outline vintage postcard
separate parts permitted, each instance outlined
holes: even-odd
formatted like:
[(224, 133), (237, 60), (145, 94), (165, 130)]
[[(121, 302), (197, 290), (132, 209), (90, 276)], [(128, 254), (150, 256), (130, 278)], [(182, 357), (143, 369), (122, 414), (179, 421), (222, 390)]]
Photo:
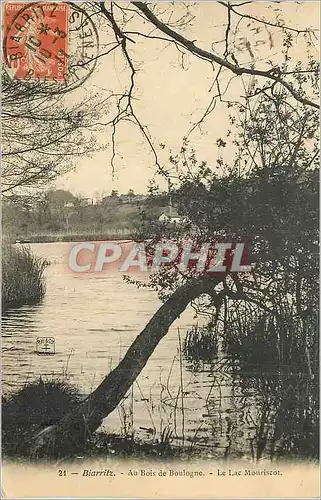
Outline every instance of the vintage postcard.
[(319, 274), (318, 239), (319, 217), (319, 2), (278, 1), (119, 2), (2, 1), (2, 113), (2, 496), (13, 498), (320, 498), (319, 435)]

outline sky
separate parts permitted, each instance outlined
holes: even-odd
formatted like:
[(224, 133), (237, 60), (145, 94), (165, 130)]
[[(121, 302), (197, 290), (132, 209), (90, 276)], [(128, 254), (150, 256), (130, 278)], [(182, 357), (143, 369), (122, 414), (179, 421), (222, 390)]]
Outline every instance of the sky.
[[(135, 110), (143, 125), (147, 126), (153, 142), (158, 149), (161, 163), (167, 165), (170, 152), (179, 153), (183, 140), (193, 124), (202, 116), (216, 90), (211, 88), (215, 71), (209, 63), (189, 55), (184, 57), (183, 68), (181, 55), (173, 45), (159, 40), (138, 38), (128, 49), (138, 69), (134, 104)], [(154, 178), (158, 182), (153, 154), (135, 125), (124, 121), (117, 129), (116, 142), (117, 151), (114, 172), (111, 166), (111, 130), (109, 126), (103, 127), (95, 134), (101, 149), (89, 158), (84, 156), (75, 160), (75, 169), (57, 180), (56, 186), (87, 197), (99, 198), (115, 189), (123, 193), (133, 188), (137, 193), (145, 193), (150, 180)], [(222, 54), (224, 47), (220, 42), (224, 37), (226, 26), (226, 9), (214, 2), (197, 3), (191, 10), (195, 16), (188, 26), (176, 30), (195, 41), (199, 46)], [(129, 72), (121, 52), (114, 52), (110, 55), (100, 58), (97, 67), (83, 88), (66, 95), (67, 103), (80, 98), (83, 93), (100, 92), (103, 99), (111, 90), (120, 92), (128, 88)], [(224, 138), (229, 127), (229, 109), (217, 100), (215, 110), (208, 118), (201, 129), (197, 128), (190, 137), (190, 146), (196, 149), (198, 159), (207, 161), (212, 168), (216, 168), (216, 159), (222, 154), (215, 142), (220, 137)], [(290, 2), (274, 3), (256, 3), (239, 8), (255, 16), (274, 21), (277, 14), (282, 15), (286, 23), (291, 26), (319, 28), (319, 2), (306, 2), (299, 4)], [(259, 61), (256, 66), (267, 70), (267, 60), (278, 61), (280, 56), (279, 35), (275, 32), (272, 45), (270, 41), (269, 32), (261, 25), (259, 34), (253, 31), (253, 26), (244, 21), (235, 40), (237, 58), (244, 65), (251, 65), (251, 56), (245, 43), (251, 41), (251, 50)], [(229, 98), (239, 100), (244, 91), (242, 80), (236, 77), (231, 83), (227, 94)], [(105, 44), (113, 40), (111, 32), (100, 31), (100, 52), (106, 51)], [(224, 151), (224, 160), (231, 161), (234, 151), (230, 140)], [(132, 22), (132, 30), (144, 29), (147, 33), (148, 27), (139, 19)], [(295, 48), (295, 57), (305, 58), (305, 47), (302, 43)], [(227, 69), (222, 76), (222, 89), (230, 80), (231, 74)], [(115, 109), (111, 108), (101, 118), (100, 122), (107, 122)], [(182, 6), (175, 5), (176, 19), (182, 12)], [(159, 148), (158, 144), (166, 144), (164, 149)], [(169, 4), (163, 4), (164, 8), (170, 9)], [(162, 180), (161, 187), (166, 187)]]

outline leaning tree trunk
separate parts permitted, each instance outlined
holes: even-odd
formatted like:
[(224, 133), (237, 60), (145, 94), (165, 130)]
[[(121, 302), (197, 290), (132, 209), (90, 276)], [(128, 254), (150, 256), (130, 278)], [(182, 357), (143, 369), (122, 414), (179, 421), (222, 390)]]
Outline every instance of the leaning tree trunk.
[(56, 425), (48, 427), (35, 436), (32, 443), (32, 454), (36, 457), (52, 456), (57, 457), (67, 457), (71, 450), (75, 452), (83, 445), (86, 440), (101, 424), (103, 419), (107, 417), (118, 405), (126, 393), (143, 369), (154, 350), (160, 341), (166, 334), (170, 326), (180, 315), (191, 301), (205, 293), (214, 294), (214, 287), (223, 280), (223, 274), (218, 277), (205, 277), (192, 279), (175, 291), (172, 295), (158, 310), (132, 344), (118, 366), (108, 374), (99, 386), (83, 401), (73, 410), (66, 414)]

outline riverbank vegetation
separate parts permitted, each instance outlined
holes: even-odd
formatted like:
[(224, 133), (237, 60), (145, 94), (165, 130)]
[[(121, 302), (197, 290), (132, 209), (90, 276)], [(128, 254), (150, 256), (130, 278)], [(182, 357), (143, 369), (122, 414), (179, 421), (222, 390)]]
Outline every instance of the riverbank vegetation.
[[(230, 421), (236, 426), (240, 415), (239, 427), (244, 426), (244, 418), (249, 424), (248, 450), (254, 461), (266, 457), (273, 459), (300, 459), (319, 460), (319, 332), (317, 314), (311, 314), (303, 323), (291, 309), (286, 309), (284, 299), (276, 298), (277, 308), (269, 312), (245, 306), (229, 304), (224, 312), (227, 318), (226, 323), (220, 321), (219, 327), (222, 344), (217, 352), (217, 329), (205, 328), (195, 328), (187, 334), (185, 342), (188, 349), (185, 355), (190, 367), (195, 373), (202, 372), (206, 366), (209, 373), (217, 371), (217, 366), (221, 366), (225, 372), (231, 375), (240, 394), (255, 395), (255, 403), (239, 407), (239, 400), (235, 400), (234, 418)], [(218, 356), (222, 362), (218, 365)]]
[(48, 263), (39, 257), (35, 256), (29, 248), (24, 246), (13, 246), (7, 243), (2, 245), (2, 307), (3, 311), (11, 307), (19, 306), (24, 304), (37, 303), (44, 297), (45, 291), (44, 271)]
[[(33, 447), (32, 436), (57, 423), (65, 414), (73, 409), (85, 396), (64, 377), (51, 378), (45, 381), (41, 378), (25, 384), (21, 389), (11, 392), (3, 397), (2, 410), (2, 439), (3, 453), (6, 458), (33, 458)], [(65, 457), (70, 460), (78, 458), (80, 454), (84, 458), (103, 456), (133, 457), (140, 458), (147, 457), (156, 458), (192, 457), (199, 453), (199, 448), (193, 443), (174, 442), (174, 429), (166, 425), (157, 429), (153, 423), (154, 428), (146, 429), (148, 437), (137, 436), (137, 429), (130, 425), (134, 417), (132, 410), (133, 405), (126, 406), (122, 403), (119, 414), (122, 424), (120, 434), (108, 433), (103, 430), (92, 433), (89, 439), (85, 442), (80, 442), (76, 449), (66, 441), (64, 448)], [(153, 410), (150, 402), (146, 411), (150, 415)], [(19, 434), (19, 440), (15, 437)]]
[(67, 241), (90, 241), (132, 239), (142, 220), (153, 222), (157, 222), (160, 215), (168, 210), (169, 194), (161, 194), (157, 196), (137, 195), (131, 190), (127, 195), (120, 195), (114, 190), (111, 195), (102, 196), (98, 199), (90, 199), (74, 195), (68, 191), (59, 189), (57, 190), (49, 190), (39, 194), (31, 199), (23, 195), (17, 196), (12, 200), (8, 199), (3, 201), (3, 226), (5, 230), (10, 231), (12, 242), (19, 241), (26, 241), (32, 243), (37, 243)]
[(132, 240), (135, 236), (135, 230), (112, 228), (102, 231), (85, 230), (83, 231), (74, 231), (70, 230), (67, 232), (54, 232), (34, 233), (20, 234), (18, 238), (14, 238), (10, 241), (13, 243), (48, 243), (71, 242), (98, 241), (105, 241), (112, 240), (114, 241), (128, 239)]

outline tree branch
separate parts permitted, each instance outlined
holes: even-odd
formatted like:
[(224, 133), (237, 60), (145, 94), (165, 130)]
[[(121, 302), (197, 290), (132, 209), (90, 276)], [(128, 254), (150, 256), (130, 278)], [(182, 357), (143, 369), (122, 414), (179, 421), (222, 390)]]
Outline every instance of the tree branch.
[(319, 109), (319, 105), (308, 99), (302, 96), (293, 89), (292, 85), (284, 80), (281, 76), (279, 72), (274, 69), (265, 71), (252, 68), (248, 68), (235, 65), (213, 53), (203, 49), (195, 45), (194, 41), (189, 40), (181, 35), (157, 18), (152, 11), (148, 8), (146, 4), (141, 2), (132, 2), (146, 17), (151, 23), (161, 31), (181, 44), (191, 53), (208, 61), (216, 63), (228, 69), (235, 74), (239, 76), (245, 74), (267, 78), (278, 83), (288, 90), (289, 93), (300, 103)]

